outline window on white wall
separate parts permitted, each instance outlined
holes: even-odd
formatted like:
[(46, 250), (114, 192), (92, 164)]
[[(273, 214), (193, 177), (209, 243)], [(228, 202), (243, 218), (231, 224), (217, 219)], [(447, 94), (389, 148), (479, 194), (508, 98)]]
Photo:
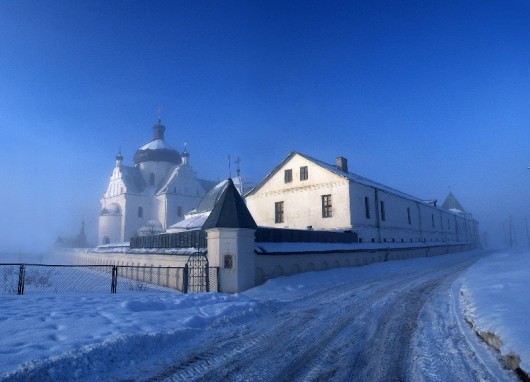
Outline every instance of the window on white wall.
[(141, 218), (143, 217), (143, 207), (138, 207), (138, 217)]
[(408, 223), (410, 226), (411, 222), (411, 215), (410, 208), (407, 208), (407, 213)]
[(332, 199), (330, 194), (328, 195), (323, 195), (321, 196), (322, 204), (322, 217), (324, 218), (328, 218), (333, 216), (332, 213)]
[(303, 181), (308, 179), (308, 168), (307, 166), (303, 166), (301, 167), (300, 168), (300, 181)]
[(149, 180), (149, 184), (151, 185), (155, 185), (155, 175), (154, 173), (150, 173)]
[(385, 205), (384, 201), (380, 201), (381, 218), (382, 221), (386, 221), (385, 206)]
[(288, 169), (284, 171), (284, 181), (285, 183), (289, 183), (292, 182), (292, 169)]
[(275, 223), (283, 223), (284, 221), (284, 202), (282, 201), (280, 202), (276, 202), (275, 205)]

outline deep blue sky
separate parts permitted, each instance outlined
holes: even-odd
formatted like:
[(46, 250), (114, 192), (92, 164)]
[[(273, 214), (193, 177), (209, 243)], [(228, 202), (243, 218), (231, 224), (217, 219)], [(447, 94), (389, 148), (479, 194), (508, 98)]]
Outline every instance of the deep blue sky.
[[(511, 214), (519, 227), (530, 212), (530, 172), (526, 168), (530, 161), (530, 3), (525, 1), (237, 1), (49, 1), (0, 0), (0, 169), (1, 173), (0, 206), (1, 249), (48, 244), (59, 234), (75, 235), (85, 218), (90, 239), (95, 240), (99, 204), (120, 146), (128, 165), (136, 149), (151, 139), (157, 106), (161, 106), (167, 141), (180, 150), (187, 141), (192, 163), (201, 177), (219, 180), (228, 176), (227, 154), (242, 157), (242, 174), (257, 183), (293, 149), (331, 163), (340, 155), (348, 157), (350, 170), (419, 197), (444, 199), (450, 189), (479, 222), (491, 239), (503, 237), (502, 226)], [(518, 232), (519, 243), (527, 242), (522, 231)]]

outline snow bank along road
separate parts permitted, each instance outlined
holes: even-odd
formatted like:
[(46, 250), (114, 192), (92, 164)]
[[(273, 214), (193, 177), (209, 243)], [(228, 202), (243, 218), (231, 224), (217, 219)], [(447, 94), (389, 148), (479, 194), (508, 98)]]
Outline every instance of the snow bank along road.
[[(279, 278), (244, 293), (232, 296), (216, 294), (163, 297), (148, 294), (141, 297), (111, 296), (118, 335), (83, 347), (65, 348), (62, 354), (26, 364), (4, 375), (0, 380), (60, 380), (209, 381), (228, 380), (249, 381), (346, 380), (369, 381), (517, 381), (516, 375), (501, 368), (496, 354), (475, 336), (463, 319), (459, 302), (461, 282), (459, 276), (478, 259), (484, 256), (483, 252), (476, 251), (437, 257), (375, 264), (364, 267), (315, 272)], [(146, 321), (152, 323), (147, 332), (126, 328), (127, 319), (136, 327)], [(191, 310), (177, 310), (179, 305), (196, 306)], [(65, 305), (63, 311), (75, 310), (71, 305)], [(116, 304), (118, 298), (126, 299)]]

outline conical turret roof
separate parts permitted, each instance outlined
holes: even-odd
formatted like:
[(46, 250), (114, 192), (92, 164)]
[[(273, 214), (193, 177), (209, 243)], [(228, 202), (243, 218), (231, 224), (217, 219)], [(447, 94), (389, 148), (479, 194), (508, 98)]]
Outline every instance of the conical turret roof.
[(228, 179), (228, 184), (222, 193), (209, 216), (202, 227), (202, 229), (217, 228), (243, 228), (256, 229), (257, 225), (254, 220), (241, 196), (235, 187), (232, 179)]

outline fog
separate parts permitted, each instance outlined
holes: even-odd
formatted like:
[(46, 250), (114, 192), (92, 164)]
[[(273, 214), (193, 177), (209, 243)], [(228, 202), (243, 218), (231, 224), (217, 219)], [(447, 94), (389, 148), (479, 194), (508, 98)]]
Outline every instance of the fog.
[(530, 10), (519, 1), (419, 3), (385, 2), (326, 3), (232, 2), (228, 4), (173, 2), (92, 2), (85, 4), (58, 1), (49, 3), (0, 1), (0, 139), (2, 146), (0, 153), (0, 254), (48, 253), (57, 236), (75, 237), (84, 221), (89, 242), (95, 244), (101, 199), (114, 166), (114, 158), (120, 148), (128, 166), (136, 149), (149, 141), (159, 105), (168, 143), (181, 151), (186, 142), (191, 162), (200, 177), (219, 181), (229, 176), (228, 155), (241, 157), (242, 176), (257, 184), (294, 149), (332, 164), (337, 156), (347, 156), (351, 171), (421, 198), (444, 200), (450, 190), (479, 223), (489, 247), (509, 245), (510, 219), (512, 223), (512, 245), (528, 246), (525, 218), (529, 216), (530, 146), (530, 52), (527, 47), (530, 32)]

